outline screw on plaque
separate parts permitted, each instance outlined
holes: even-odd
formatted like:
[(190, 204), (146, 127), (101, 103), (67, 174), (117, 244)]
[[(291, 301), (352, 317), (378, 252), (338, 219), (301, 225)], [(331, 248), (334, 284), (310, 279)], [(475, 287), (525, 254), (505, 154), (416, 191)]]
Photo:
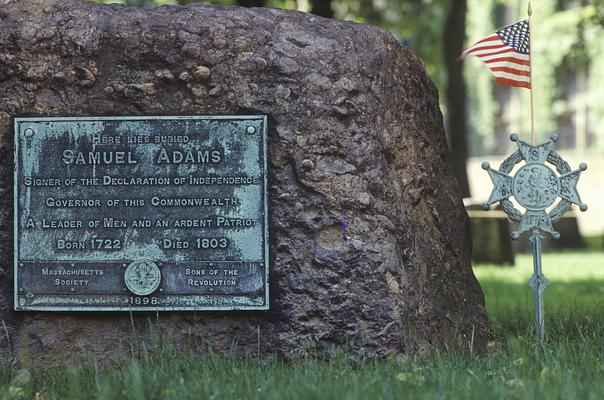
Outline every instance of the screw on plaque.
[(246, 130), (247, 133), (251, 135), (251, 134), (255, 134), (256, 132), (256, 128), (253, 126), (248, 126)]
[(23, 135), (24, 136), (26, 140), (26, 144), (28, 148), (31, 147), (32, 141), (34, 134), (34, 130), (30, 128), (26, 128)]
[[(518, 144), (518, 149), (504, 160), (498, 170), (492, 169), (488, 162), (483, 162), (481, 167), (488, 172), (494, 186), (487, 202), (483, 204), (483, 209), (488, 211), (492, 205), (498, 202), (503, 210), (512, 221), (519, 223), (518, 227), (511, 235), (512, 239), (517, 240), (523, 232), (532, 232), (529, 239), (532, 245), (534, 271), (529, 283), (535, 293), (535, 314), (538, 338), (541, 343), (544, 339), (543, 292), (549, 282), (542, 273), (541, 251), (542, 232), (550, 234), (555, 240), (561, 236), (553, 227), (553, 223), (557, 222), (574, 204), (578, 205), (581, 211), (587, 211), (588, 205), (582, 202), (576, 187), (581, 173), (587, 169), (587, 164), (580, 162), (578, 170), (572, 170), (569, 164), (557, 153), (553, 150), (553, 145), (558, 139), (556, 132), (544, 143), (535, 145), (520, 140), (517, 134), (511, 134), (510, 139)], [(516, 208), (509, 197), (513, 197), (525, 210), (524, 214)], [(517, 164), (522, 161), (526, 162), (513, 175), (509, 175)], [(554, 166), (558, 174), (544, 163), (546, 162)], [(559, 203), (553, 205), (559, 197)]]

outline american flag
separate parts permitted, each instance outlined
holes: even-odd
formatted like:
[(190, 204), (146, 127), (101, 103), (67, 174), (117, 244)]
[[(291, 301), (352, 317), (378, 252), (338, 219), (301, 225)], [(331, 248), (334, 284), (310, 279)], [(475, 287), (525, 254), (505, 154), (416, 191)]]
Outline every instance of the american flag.
[(488, 66), (496, 78), (496, 83), (501, 84), (529, 88), (531, 87), (530, 74), (530, 69), (529, 24), (528, 20), (523, 20), (499, 30), (493, 34), (478, 42), (462, 53), (460, 59), (469, 54), (473, 54)]

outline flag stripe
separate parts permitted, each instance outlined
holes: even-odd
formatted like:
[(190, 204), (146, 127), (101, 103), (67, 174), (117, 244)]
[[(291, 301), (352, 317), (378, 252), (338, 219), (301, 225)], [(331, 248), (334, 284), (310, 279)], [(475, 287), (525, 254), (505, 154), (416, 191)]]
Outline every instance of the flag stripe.
[(513, 68), (507, 67), (493, 67), (489, 66), (490, 70), (494, 72), (504, 72), (516, 75), (517, 76), (523, 76), (530, 77), (530, 71), (524, 71)]
[(531, 86), (530, 82), (519, 82), (519, 81), (502, 78), (497, 77), (496, 79), (496, 83), (502, 85), (506, 85), (520, 87), (531, 88)]
[(515, 51), (511, 47), (507, 47), (502, 50), (496, 51), (491, 50), (474, 53), (474, 55), (480, 58), (481, 60), (486, 58), (487, 57), (508, 53), (514, 53)]
[(497, 44), (502, 44), (502, 42), (500, 38), (499, 37), (495, 37), (495, 38), (484, 41), (479, 42), (474, 45), (473, 48), (484, 46), (487, 46)]
[(496, 40), (500, 40), (500, 36), (495, 33), (494, 34), (483, 39), (476, 43), (475, 45), (489, 41)]
[(479, 57), (483, 62), (487, 62), (496, 59), (504, 57), (511, 58), (527, 62), (530, 60), (528, 56), (519, 54), (514, 52), (509, 52), (511, 53), (492, 54)]
[(471, 52), (476, 48), (490, 43), (501, 43), (501, 41), (500, 37), (496, 34), (481, 40), (465, 51), (464, 50), (463, 54), (467, 54)]
[(473, 53), (479, 51), (493, 50), (497, 50), (508, 47), (506, 45), (500, 42), (496, 45), (490, 45), (480, 46), (475, 48), (471, 51), (468, 53)]
[(472, 53), (479, 51), (484, 51), (484, 49), (489, 49), (489, 45), (490, 46), (496, 45), (498, 47), (504, 47), (505, 45), (497, 35), (496, 34), (495, 38), (484, 41), (479, 42), (463, 52), (462, 54), (466, 55)]
[(530, 71), (530, 66), (520, 65), (516, 63), (506, 62), (495, 62), (493, 63), (489, 63), (487, 64), (489, 68), (502, 67), (506, 67), (515, 69), (521, 71), (526, 71), (526, 72)]
[(514, 74), (506, 72), (500, 71), (492, 71), (494, 76), (511, 80), (520, 81), (530, 83), (530, 77), (526, 76), (521, 76)]
[(492, 58), (494, 59), (484, 61), (486, 65), (495, 62), (509, 62), (516, 63), (520, 65), (530, 66), (530, 62), (526, 60), (518, 59), (514, 57), (500, 57), (496, 58)]

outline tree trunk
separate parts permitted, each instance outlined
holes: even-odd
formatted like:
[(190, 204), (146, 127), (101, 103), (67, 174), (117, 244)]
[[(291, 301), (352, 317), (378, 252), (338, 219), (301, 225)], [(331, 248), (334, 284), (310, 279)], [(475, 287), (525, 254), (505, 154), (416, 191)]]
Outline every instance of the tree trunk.
[(448, 82), (446, 91), (447, 113), (447, 129), (452, 155), (454, 174), (458, 181), (463, 197), (470, 197), (469, 185), (466, 170), (466, 164), (468, 156), (467, 124), (466, 117), (466, 88), (463, 73), (463, 64), (457, 61), (457, 57), (462, 53), (465, 37), (465, 18), (467, 11), (467, 5), (466, 0), (452, 0), (445, 27), (443, 39), (444, 51), (444, 60), (448, 77)]
[(330, 18), (334, 18), (334, 11), (331, 5), (331, 0), (314, 0), (312, 6), (311, 13), (323, 17)]

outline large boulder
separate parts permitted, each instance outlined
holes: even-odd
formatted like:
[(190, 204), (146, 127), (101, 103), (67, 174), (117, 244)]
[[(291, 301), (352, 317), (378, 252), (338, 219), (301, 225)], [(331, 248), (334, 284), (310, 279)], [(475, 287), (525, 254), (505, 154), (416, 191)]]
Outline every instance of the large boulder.
[[(91, 353), (102, 359), (115, 357), (117, 353), (147, 343), (151, 330), (176, 344), (194, 343), (199, 349), (211, 347), (216, 351), (259, 351), (288, 358), (307, 353), (325, 354), (335, 348), (346, 347), (352, 356), (384, 356), (439, 348), (482, 349), (489, 335), (483, 295), (471, 269), (469, 224), (451, 168), (435, 86), (427, 77), (422, 62), (390, 34), (371, 26), (326, 19), (295, 11), (197, 6), (147, 9), (95, 4), (74, 0), (0, 0), (0, 252), (1, 258), (0, 315), (8, 331), (0, 328), (3, 349), (14, 349), (20, 360), (42, 362), (77, 359)], [(243, 114), (248, 113), (269, 115), (270, 312), (218, 312), (138, 314), (118, 313), (17, 313), (13, 311), (12, 219), (13, 141), (12, 117), (21, 116)]]

